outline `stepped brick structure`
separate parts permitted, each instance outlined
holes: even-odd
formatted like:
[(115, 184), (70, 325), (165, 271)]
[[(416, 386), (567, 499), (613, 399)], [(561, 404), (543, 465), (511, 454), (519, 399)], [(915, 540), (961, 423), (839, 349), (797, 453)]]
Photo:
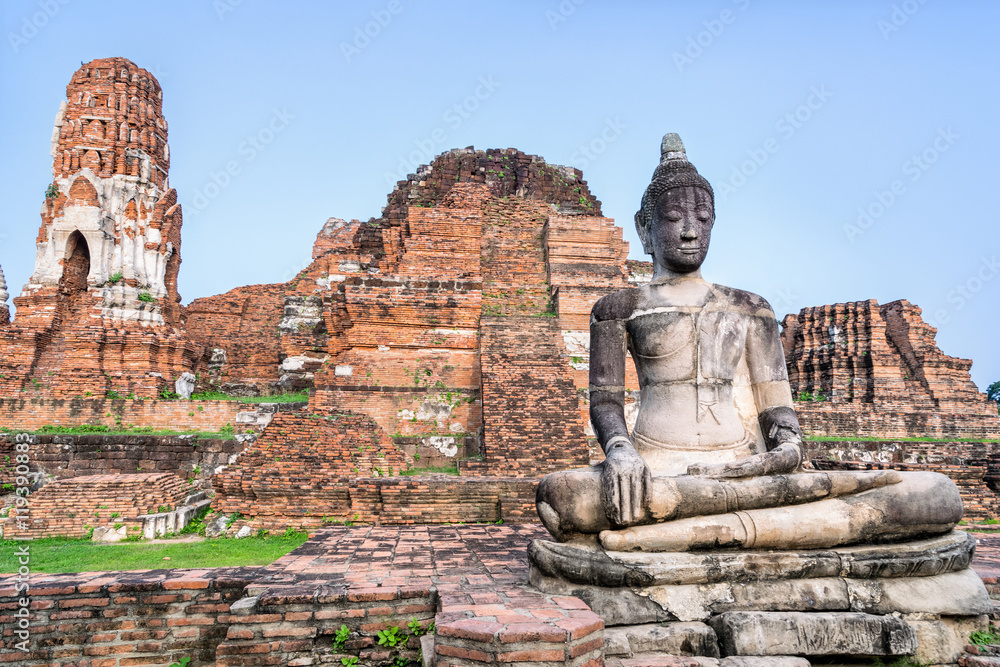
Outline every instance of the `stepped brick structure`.
[(922, 321), (920, 308), (902, 299), (880, 306), (875, 300), (812, 307), (784, 318), (782, 336), (792, 390), (801, 400), (795, 405), (804, 431), (813, 435), (868, 437), (1000, 438), (1000, 423), (996, 405), (978, 391), (969, 374), (972, 361), (943, 355), (933, 340), (937, 330)]
[(45, 193), (34, 272), (15, 302), (18, 312), (14, 324), (0, 328), (0, 392), (8, 396), (20, 391), (41, 392), (48, 396), (101, 395), (112, 389), (121, 395), (153, 396), (166, 384), (193, 367), (201, 349), (183, 335), (177, 281), (180, 259), (181, 209), (168, 181), (169, 152), (160, 85), (149, 72), (122, 58), (107, 58), (84, 64), (73, 76), (55, 122), (52, 138), (53, 182)]
[(24, 527), (14, 516), (0, 519), (4, 538), (9, 539), (18, 537), (85, 536), (91, 526), (121, 523), (138, 531), (141, 516), (174, 509), (188, 496), (190, 485), (176, 475), (169, 473), (132, 473), (126, 474), (91, 475), (61, 479), (50, 483), (31, 494), (30, 522)]
[(592, 456), (587, 444), (587, 343), (590, 307), (601, 295), (628, 285), (627, 246), (617, 225), (605, 218), (578, 171), (555, 166), (512, 149), (476, 151), (472, 148), (447, 152), (396, 186), (380, 218), (363, 222), (331, 218), (320, 231), (313, 252), (314, 262), (288, 284), (255, 286), (192, 302), (186, 309), (188, 332), (213, 353), (214, 363), (200, 375), (200, 387), (253, 386), (265, 392), (276, 387), (315, 386), (309, 410), (322, 416), (341, 409), (370, 416), (397, 445), (426, 461), (458, 453), (483, 458), (470, 464), (465, 473), (510, 476), (532, 476), (571, 465), (586, 465)]

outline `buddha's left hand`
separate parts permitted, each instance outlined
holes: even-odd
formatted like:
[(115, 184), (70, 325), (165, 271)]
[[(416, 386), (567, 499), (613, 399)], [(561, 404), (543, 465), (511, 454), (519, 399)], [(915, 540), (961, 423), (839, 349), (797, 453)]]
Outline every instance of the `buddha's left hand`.
[(800, 466), (802, 457), (799, 445), (793, 442), (786, 442), (765, 453), (753, 455), (744, 459), (730, 463), (716, 464), (695, 464), (688, 467), (687, 474), (715, 478), (737, 478), (783, 474), (791, 472)]

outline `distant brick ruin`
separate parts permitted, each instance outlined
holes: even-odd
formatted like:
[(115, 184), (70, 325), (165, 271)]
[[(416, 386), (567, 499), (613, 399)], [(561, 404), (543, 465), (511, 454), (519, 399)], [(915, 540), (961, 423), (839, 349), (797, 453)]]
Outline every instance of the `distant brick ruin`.
[(183, 334), (177, 282), (180, 260), (181, 209), (168, 181), (169, 152), (160, 85), (152, 74), (123, 58), (107, 58), (84, 64), (71, 78), (52, 133), (53, 181), (44, 195), (34, 271), (18, 297), (16, 322), (0, 321), (0, 396), (69, 396), (102, 395), (111, 390), (122, 396), (153, 397), (168, 381), (193, 368), (201, 350)]
[(916, 437), (1000, 439), (1000, 421), (997, 416), (997, 404), (987, 400), (972, 381), (969, 370), (973, 361), (947, 356), (937, 348), (934, 339), (937, 330), (922, 321), (920, 308), (902, 299), (881, 306), (873, 300), (805, 308), (797, 315), (786, 315), (782, 322), (782, 336), (792, 391), (802, 399), (795, 405), (805, 432), (815, 435), (894, 438)]

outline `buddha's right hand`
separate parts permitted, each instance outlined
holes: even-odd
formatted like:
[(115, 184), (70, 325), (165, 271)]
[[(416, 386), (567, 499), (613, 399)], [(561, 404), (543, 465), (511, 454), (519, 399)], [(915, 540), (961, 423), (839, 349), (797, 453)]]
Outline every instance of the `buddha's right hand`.
[(646, 463), (630, 443), (621, 442), (615, 444), (607, 453), (601, 476), (604, 506), (607, 517), (613, 526), (621, 527), (638, 524), (645, 517), (652, 481), (652, 475)]

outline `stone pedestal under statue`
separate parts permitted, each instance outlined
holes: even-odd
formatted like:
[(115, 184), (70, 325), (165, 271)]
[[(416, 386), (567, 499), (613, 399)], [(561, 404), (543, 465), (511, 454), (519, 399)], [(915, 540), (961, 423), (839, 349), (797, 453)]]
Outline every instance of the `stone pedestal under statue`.
[(922, 664), (955, 663), (972, 631), (985, 629), (992, 606), (981, 580), (970, 567), (976, 539), (956, 530), (941, 536), (899, 543), (810, 550), (724, 550), (667, 553), (611, 552), (601, 548), (536, 540), (529, 547), (530, 583), (545, 592), (580, 597), (605, 620), (606, 653), (669, 652), (718, 658), (726, 656), (913, 656)]

